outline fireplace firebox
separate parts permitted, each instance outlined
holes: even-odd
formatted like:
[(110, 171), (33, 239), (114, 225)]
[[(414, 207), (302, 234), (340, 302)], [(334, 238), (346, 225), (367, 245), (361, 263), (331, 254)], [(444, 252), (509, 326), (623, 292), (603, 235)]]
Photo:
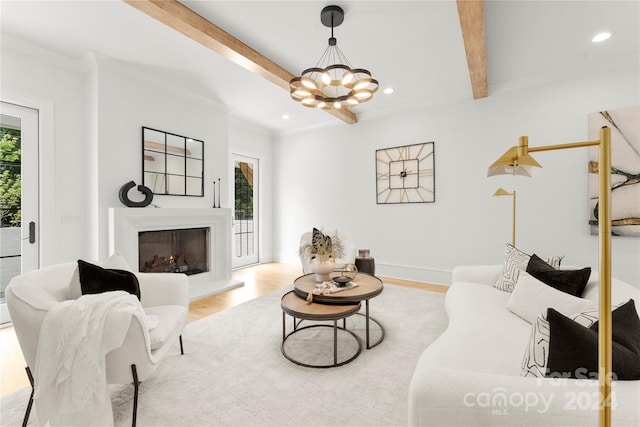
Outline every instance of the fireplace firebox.
[(209, 271), (209, 253), (210, 227), (194, 228), (138, 232), (139, 272), (160, 272), (183, 273), (190, 275)]

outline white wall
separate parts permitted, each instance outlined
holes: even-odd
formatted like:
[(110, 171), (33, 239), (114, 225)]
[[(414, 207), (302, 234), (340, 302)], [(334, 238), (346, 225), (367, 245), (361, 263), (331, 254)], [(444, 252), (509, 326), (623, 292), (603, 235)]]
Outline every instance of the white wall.
[[(82, 61), (70, 59), (3, 34), (2, 43), (1, 93), (3, 100), (9, 97), (53, 105), (45, 121), (51, 121), (51, 135), (45, 133), (45, 141), (53, 145), (53, 157), (41, 156), (40, 162), (52, 171), (43, 184), (48, 188), (41, 196), (43, 201), (41, 222), (51, 225), (40, 233), (45, 241), (46, 252), (41, 261), (42, 266), (83, 258), (104, 259), (107, 255), (107, 211), (109, 207), (121, 207), (117, 190), (130, 179), (142, 184), (142, 154), (141, 126), (147, 126), (205, 141), (205, 197), (154, 196), (153, 203), (162, 207), (212, 207), (212, 179), (229, 180), (228, 109), (219, 103), (162, 81), (98, 54), (90, 55)], [(221, 198), (222, 206), (228, 206), (228, 189), (224, 186)], [(136, 199), (133, 190), (129, 197)]]
[[(272, 138), (271, 133), (259, 127), (251, 125), (233, 118), (229, 123), (229, 154), (238, 154), (258, 159), (259, 170), (258, 183), (260, 193), (258, 202), (259, 220), (259, 234), (258, 238), (259, 254), (259, 262), (268, 262), (273, 261), (272, 243), (273, 239), (273, 200), (272, 196), (275, 192), (272, 179), (273, 173)], [(229, 180), (230, 203), (232, 203), (233, 183)]]
[(45, 241), (41, 240), (41, 266), (49, 265), (78, 258), (85, 255), (84, 228), (88, 220), (85, 201), (85, 178), (86, 174), (85, 155), (86, 127), (85, 77), (81, 63), (58, 55), (3, 34), (2, 39), (1, 84), (2, 100), (15, 97), (23, 105), (38, 108), (44, 105), (51, 106), (40, 110), (40, 129), (41, 147), (41, 170), (45, 173), (41, 178), (41, 202), (40, 235)]
[[(511, 207), (509, 198), (492, 198), (497, 187), (518, 191), (518, 227), (517, 246), (526, 252), (547, 255), (566, 255), (565, 264), (597, 268), (598, 238), (589, 235), (587, 208), (587, 149), (566, 150), (534, 156), (544, 167), (534, 179), (507, 176), (486, 178), (487, 167), (517, 141), (520, 135), (528, 135), (530, 146), (588, 140), (587, 115), (591, 112), (640, 104), (639, 69), (635, 67), (535, 87), (491, 88), (489, 98), (406, 112), (382, 118), (364, 120), (355, 125), (338, 124), (328, 128), (279, 136), (274, 147), (274, 187), (278, 190), (274, 197), (274, 251), (278, 259), (287, 262), (298, 262), (296, 254), (300, 234), (315, 226), (336, 227), (347, 235), (359, 248), (369, 248), (376, 261), (376, 274), (439, 283), (449, 283), (451, 269), (458, 264), (502, 263), (504, 244), (511, 239)], [(424, 142), (435, 141), (436, 202), (431, 204), (377, 205), (375, 195), (375, 149)], [(640, 286), (640, 240), (636, 238), (613, 238), (613, 275)]]
[[(108, 257), (108, 208), (121, 206), (118, 195), (120, 186), (132, 180), (142, 185), (142, 126), (148, 127), (204, 141), (204, 197), (155, 195), (152, 203), (161, 207), (205, 208), (213, 205), (213, 180), (219, 178), (226, 182), (229, 178), (228, 125), (228, 110), (217, 102), (203, 97), (131, 68), (120, 62), (95, 54), (92, 73), (96, 74), (96, 98), (91, 101), (97, 105), (97, 137), (92, 142), (90, 155), (97, 167), (90, 169), (91, 181), (97, 183), (96, 193), (98, 234), (90, 241), (91, 254), (100, 259)], [(228, 206), (228, 193), (224, 187), (220, 199), (223, 206)], [(130, 191), (130, 199), (135, 199), (135, 190)]]

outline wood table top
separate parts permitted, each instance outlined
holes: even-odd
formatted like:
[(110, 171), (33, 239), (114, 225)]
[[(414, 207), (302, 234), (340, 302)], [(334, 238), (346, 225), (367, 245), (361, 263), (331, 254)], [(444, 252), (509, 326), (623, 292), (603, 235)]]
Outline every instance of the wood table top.
[(281, 306), (284, 312), (294, 317), (309, 320), (336, 320), (344, 318), (356, 313), (360, 310), (361, 303), (357, 302), (354, 304), (342, 304), (338, 305), (320, 304), (309, 303), (305, 300), (296, 295), (294, 291), (290, 291), (284, 295), (281, 300)]
[[(378, 277), (363, 273), (358, 273), (351, 283), (357, 284), (359, 286), (328, 295), (313, 295), (313, 301), (328, 304), (347, 304), (370, 299), (380, 294), (383, 290), (383, 282)], [(297, 278), (294, 282), (294, 292), (301, 298), (306, 299), (309, 292), (313, 290), (318, 283), (315, 279), (315, 274), (311, 273)], [(340, 272), (333, 272), (330, 277), (335, 277), (340, 276)]]

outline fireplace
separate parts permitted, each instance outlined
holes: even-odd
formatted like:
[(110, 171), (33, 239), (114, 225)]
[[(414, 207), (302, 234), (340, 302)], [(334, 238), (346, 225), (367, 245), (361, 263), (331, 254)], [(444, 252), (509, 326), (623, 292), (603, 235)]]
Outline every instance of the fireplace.
[(138, 233), (138, 252), (139, 272), (163, 273), (184, 273), (188, 275), (197, 274), (209, 271), (209, 227), (165, 230), (151, 231), (143, 231)]
[[(109, 208), (109, 253), (119, 252), (131, 266), (137, 266), (142, 273), (147, 262), (151, 261), (151, 265), (158, 267), (166, 263), (169, 270), (185, 270), (181, 261), (175, 262), (178, 257), (186, 261), (188, 271), (182, 272), (189, 274), (189, 295), (192, 300), (243, 285), (244, 283), (231, 277), (232, 261), (232, 222), (231, 209), (227, 208)], [(196, 241), (186, 245), (182, 243), (183, 237), (174, 238), (171, 231), (178, 231), (182, 234), (200, 234)], [(204, 256), (205, 261), (194, 261), (197, 256)], [(159, 244), (154, 248), (146, 247), (148, 243)], [(197, 274), (197, 270), (203, 270)]]

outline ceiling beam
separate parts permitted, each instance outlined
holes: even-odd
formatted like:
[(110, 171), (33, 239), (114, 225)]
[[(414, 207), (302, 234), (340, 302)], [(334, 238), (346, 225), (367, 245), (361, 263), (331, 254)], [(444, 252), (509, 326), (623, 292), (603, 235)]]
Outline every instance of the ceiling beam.
[(483, 0), (457, 0), (457, 5), (460, 23), (463, 37), (473, 94), (474, 99), (484, 98), (488, 95), (486, 48), (485, 28), (484, 21)]
[[(289, 92), (289, 81), (295, 76), (285, 69), (242, 42), (193, 11), (175, 0), (122, 0), (126, 3), (199, 43), (237, 64), (275, 84)], [(357, 123), (357, 119), (354, 113), (346, 108), (338, 110), (327, 110), (327, 112), (349, 124)]]

